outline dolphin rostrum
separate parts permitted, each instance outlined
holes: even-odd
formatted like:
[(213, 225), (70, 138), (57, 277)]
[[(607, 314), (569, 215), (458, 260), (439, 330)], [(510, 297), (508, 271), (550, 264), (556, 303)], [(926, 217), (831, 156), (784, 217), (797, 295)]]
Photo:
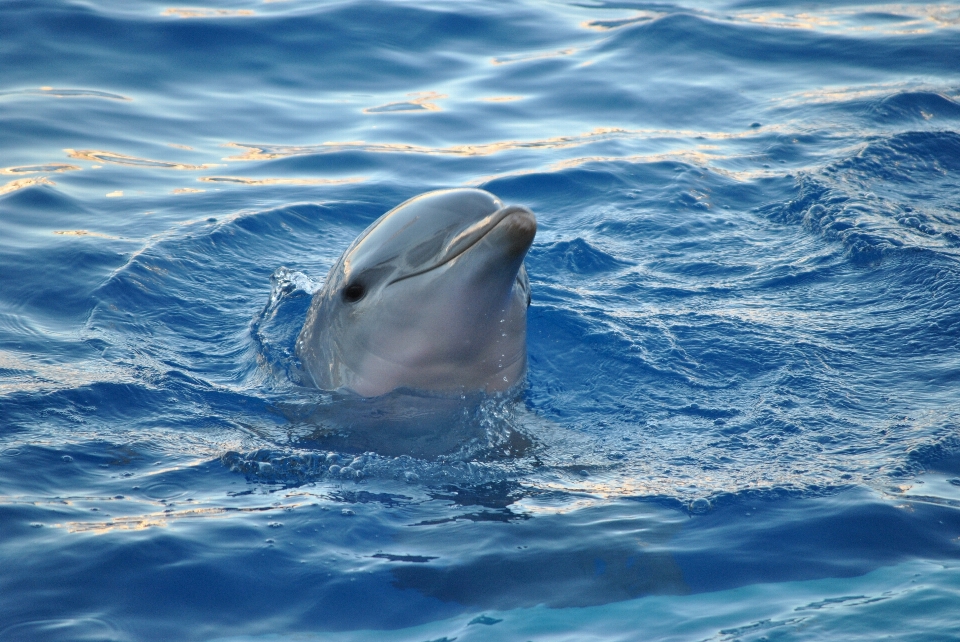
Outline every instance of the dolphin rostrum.
[(350, 391), (365, 397), (379, 396), (401, 388), (453, 394), (506, 391), (523, 378), (526, 367), (526, 312), (530, 299), (529, 281), (522, 262), (536, 234), (536, 217), (527, 207), (507, 206), (487, 191), (463, 188), (429, 192), (408, 200), (380, 217), (354, 241), (332, 268), (321, 290), (315, 294), (295, 348), (307, 381), (324, 390)]

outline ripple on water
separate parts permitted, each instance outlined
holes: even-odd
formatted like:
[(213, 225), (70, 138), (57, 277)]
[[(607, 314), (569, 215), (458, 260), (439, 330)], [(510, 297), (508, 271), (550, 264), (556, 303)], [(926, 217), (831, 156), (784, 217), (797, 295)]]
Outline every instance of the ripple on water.
[(186, 488), (176, 483), (168, 482), (160, 482), (144, 486), (140, 493), (149, 498), (156, 500), (167, 500), (180, 497), (187, 492)]

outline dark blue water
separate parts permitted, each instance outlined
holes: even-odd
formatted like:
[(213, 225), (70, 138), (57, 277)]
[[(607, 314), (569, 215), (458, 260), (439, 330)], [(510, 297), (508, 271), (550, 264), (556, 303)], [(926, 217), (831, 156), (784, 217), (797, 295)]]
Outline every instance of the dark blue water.
[[(186, 7), (150, 2), (1, 0), (0, 19), (0, 640), (414, 640), (950, 640), (960, 630), (960, 5), (775, 2), (257, 2), (241, 0)], [(538, 213), (539, 233), (526, 262), (532, 285), (528, 382), (519, 400), (485, 402), (475, 416), (493, 442), (508, 429), (524, 437), (524, 447), (468, 440), (451, 452), (421, 458), (397, 450), (324, 447), (311, 437), (317, 414), (341, 412), (334, 399), (297, 387), (293, 345), (313, 292), (344, 247), (378, 215), (419, 192), (460, 185), (479, 186)]]

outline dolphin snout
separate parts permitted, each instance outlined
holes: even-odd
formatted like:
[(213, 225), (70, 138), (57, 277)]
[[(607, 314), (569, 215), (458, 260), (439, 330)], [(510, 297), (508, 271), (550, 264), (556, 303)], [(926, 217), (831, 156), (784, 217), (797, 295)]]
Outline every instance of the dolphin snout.
[(499, 237), (510, 254), (522, 256), (526, 253), (533, 241), (537, 230), (537, 220), (532, 211), (522, 206), (510, 206), (505, 209), (505, 215), (492, 231)]

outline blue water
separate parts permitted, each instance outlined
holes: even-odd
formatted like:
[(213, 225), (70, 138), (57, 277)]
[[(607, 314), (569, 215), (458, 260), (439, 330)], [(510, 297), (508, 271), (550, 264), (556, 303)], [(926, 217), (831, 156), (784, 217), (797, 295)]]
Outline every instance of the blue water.
[[(0, 28), (0, 640), (877, 640), (960, 639), (960, 4), (775, 2), (337, 2), (240, 0), (185, 7), (154, 2), (1, 0)], [(293, 346), (311, 296), (345, 246), (381, 213), (421, 191), (473, 185), (537, 212), (540, 230), (526, 262), (532, 285), (528, 381), (519, 399), (484, 401), (473, 418), (488, 436), (424, 458), (382, 444), (376, 451), (326, 447), (311, 438), (318, 418), (344, 412), (335, 399), (298, 387)], [(496, 441), (512, 430), (524, 445)]]

